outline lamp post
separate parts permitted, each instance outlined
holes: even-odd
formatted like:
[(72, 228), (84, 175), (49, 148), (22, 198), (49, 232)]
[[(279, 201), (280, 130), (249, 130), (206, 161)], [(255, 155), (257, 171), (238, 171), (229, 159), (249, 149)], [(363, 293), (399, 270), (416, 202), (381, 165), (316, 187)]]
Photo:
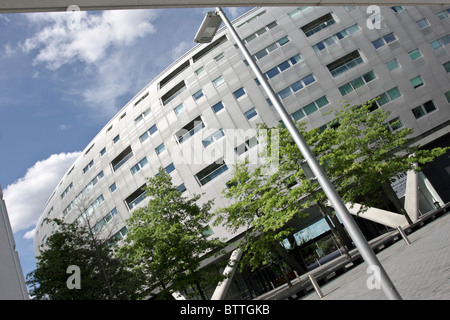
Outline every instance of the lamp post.
[(299, 149), (308, 165), (327, 197), (342, 222), (366, 263), (371, 267), (376, 269), (381, 288), (384, 292), (386, 297), (391, 300), (402, 300), (400, 295), (360, 230), (351, 216), (348, 210), (332, 184), (328, 178), (293, 121), (280, 101), (277, 95), (272, 88), (254, 60), (225, 14), (220, 7), (217, 7), (215, 12), (208, 12), (200, 28), (195, 37), (194, 41), (201, 43), (211, 42), (220, 25), (220, 20), (222, 20), (252, 69), (256, 75), (263, 88), (267, 94)]

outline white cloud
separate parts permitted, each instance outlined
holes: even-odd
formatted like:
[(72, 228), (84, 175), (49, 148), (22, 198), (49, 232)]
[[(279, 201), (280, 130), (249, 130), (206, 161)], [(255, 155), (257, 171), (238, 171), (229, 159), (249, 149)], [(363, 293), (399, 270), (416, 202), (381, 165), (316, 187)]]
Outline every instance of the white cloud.
[[(25, 230), (35, 226), (44, 207), (55, 187), (69, 168), (82, 152), (74, 152), (72, 153), (66, 153), (54, 154), (45, 160), (39, 161), (29, 168), (24, 176), (12, 184), (7, 186), (3, 193), (13, 232)], [(31, 230), (25, 234), (25, 238), (29, 239), (35, 231)]]
[[(25, 52), (39, 51), (34, 60), (35, 64), (44, 63), (50, 70), (55, 70), (66, 64), (78, 61), (89, 64), (98, 62), (103, 58), (110, 47), (117, 48), (134, 44), (137, 40), (156, 31), (152, 23), (156, 16), (155, 10), (130, 10), (122, 11), (114, 10), (97, 13), (79, 12), (75, 13), (38, 13), (26, 15), (29, 21), (40, 30), (21, 44), (21, 48)], [(70, 28), (70, 20), (74, 14), (78, 14), (76, 27)]]

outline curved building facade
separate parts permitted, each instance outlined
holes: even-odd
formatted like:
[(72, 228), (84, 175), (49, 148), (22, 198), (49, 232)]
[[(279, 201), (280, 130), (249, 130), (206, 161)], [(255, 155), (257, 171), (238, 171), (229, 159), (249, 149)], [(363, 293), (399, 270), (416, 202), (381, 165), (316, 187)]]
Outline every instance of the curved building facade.
[[(35, 251), (38, 256), (41, 246), (53, 230), (53, 226), (42, 221), (46, 218), (63, 218), (69, 222), (79, 219), (81, 214), (76, 208), (81, 198), (85, 199), (84, 213), (92, 216), (96, 230), (110, 230), (114, 238), (119, 239), (126, 235), (126, 220), (134, 209), (146, 204), (142, 189), (148, 177), (155, 175), (162, 166), (172, 177), (174, 184), (187, 195), (206, 193), (202, 200), (215, 199), (215, 207), (227, 205), (220, 193), (232, 176), (232, 161), (257, 153), (256, 124), (262, 121), (273, 127), (281, 121), (270, 101), (226, 29), (218, 32), (212, 43), (198, 45), (182, 56), (144, 88), (114, 116), (89, 144), (60, 182), (49, 199), (38, 223), (35, 236)], [(380, 95), (379, 106), (392, 112), (389, 120), (400, 119), (400, 126), (414, 128), (418, 142), (424, 145), (429, 143), (448, 144), (450, 113), (450, 16), (450, 10), (442, 7), (397, 7), (381, 7), (381, 17), (373, 19), (366, 11), (366, 7), (345, 7), (255, 8), (233, 21), (235, 28), (293, 119), (297, 121), (306, 121), (309, 128), (323, 127), (332, 120), (325, 113), (345, 100), (352, 104), (361, 104)], [(240, 235), (228, 233), (224, 228), (211, 226), (211, 232), (216, 236), (231, 240)]]

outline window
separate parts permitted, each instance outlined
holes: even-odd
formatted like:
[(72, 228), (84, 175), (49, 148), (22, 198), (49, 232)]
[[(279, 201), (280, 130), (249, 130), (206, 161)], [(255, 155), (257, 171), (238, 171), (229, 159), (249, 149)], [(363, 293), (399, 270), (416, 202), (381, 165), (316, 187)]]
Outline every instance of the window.
[(155, 153), (156, 151), (157, 155), (160, 155), (165, 149), (166, 151), (166, 148), (164, 144), (165, 143), (161, 143), (158, 147), (155, 148)]
[(377, 49), (383, 46), (396, 40), (397, 40), (396, 35), (395, 37), (394, 33), (390, 33), (372, 42), (373, 46), (374, 44), (375, 49)]
[(450, 61), (449, 61), (445, 63), (444, 62), (443, 66), (446, 71), (446, 72), (450, 72)]
[(113, 183), (109, 188), (110, 192), (113, 192), (117, 189), (116, 184), (117, 183)]
[(336, 23), (336, 22), (331, 12), (309, 23), (302, 27), (301, 28), (301, 29), (305, 34), (308, 37)]
[[(164, 168), (164, 171), (168, 174), (169, 174), (175, 170), (175, 168), (172, 162), (171, 164), (170, 164)], [(156, 175), (157, 176), (161, 175), (160, 174), (159, 171)]]
[(214, 133), (209, 136), (202, 141), (204, 147), (207, 147), (224, 136), (224, 133), (222, 129), (219, 129)]
[(182, 193), (187, 190), (183, 182), (182, 184), (177, 187), (176, 190), (180, 193)]
[(107, 223), (112, 220), (114, 216), (116, 216), (118, 212), (116, 208), (114, 208), (107, 214), (102, 218), (94, 225), (92, 229), (94, 233), (96, 233), (100, 231)]
[(448, 102), (450, 103), (450, 91), (447, 91), (445, 94), (445, 96)]
[(399, 13), (403, 11), (404, 11), (404, 7), (402, 6), (392, 6), (391, 8), (395, 13)]
[(430, 44), (434, 51), (450, 43), (450, 35), (447, 35), (443, 37), (436, 40), (430, 42)]
[(413, 61), (421, 57), (422, 57), (422, 55), (419, 49), (415, 49), (409, 52), (408, 53), (410, 57)]
[(412, 112), (416, 119), (418, 119), (431, 112), (437, 109), (437, 108), (432, 100), (425, 102), (424, 104), (412, 109)]
[(221, 61), (225, 56), (224, 53), (220, 53), (220, 54), (214, 57), (214, 60), (217, 62)]
[(136, 106), (146, 98), (149, 94), (149, 92), (146, 93), (134, 103), (134, 107)]
[(141, 170), (144, 166), (148, 164), (148, 161), (146, 157), (145, 157), (142, 159), (135, 165), (130, 169), (132, 174), (134, 175), (136, 173)]
[(148, 108), (135, 119), (135, 124), (136, 124), (140, 123), (143, 119), (151, 113), (151, 111), (150, 107)]
[(265, 33), (266, 33), (266, 31), (271, 29), (278, 25), (277, 24), (276, 21), (273, 22), (260, 29), (254, 33), (251, 34), (242, 40), (246, 43), (248, 43), (253, 40)]
[(179, 105), (174, 108), (174, 111), (177, 116), (178, 115), (183, 111), (184, 111), (184, 105), (182, 104)]
[[(302, 61), (302, 57), (298, 54), (283, 62), (277, 66), (271, 69), (265, 73), (267, 79), (270, 79), (294, 65), (301, 61)], [(258, 80), (258, 85), (260, 85), (260, 84)]]
[(401, 94), (398, 88), (399, 87), (394, 87), (386, 92), (381, 94), (376, 102), (376, 104), (380, 107), (385, 104), (391, 101), (396, 99), (401, 96)]
[(119, 134), (113, 138), (113, 143), (116, 144), (120, 139), (120, 135)]
[(176, 85), (165, 94), (161, 97), (162, 102), (164, 106), (166, 105), (186, 90), (186, 86), (184, 81), (182, 81)]
[(89, 165), (86, 165), (83, 169), (83, 173), (86, 173), (93, 165), (94, 163), (92, 159), (88, 164)]
[(365, 74), (361, 76), (356, 78), (349, 82), (339, 87), (340, 93), (344, 96), (350, 92), (362, 86), (375, 79), (376, 79), (376, 77), (373, 71), (370, 71)]
[(387, 69), (388, 67), (389, 71), (391, 71), (399, 67), (399, 63), (398, 63), (397, 59), (394, 59), (386, 63)]
[(132, 209), (144, 199), (147, 195), (145, 190), (144, 189), (146, 185), (145, 184), (143, 185), (131, 194), (125, 199), (125, 201), (130, 211)]
[(106, 152), (106, 147), (104, 147), (100, 152), (100, 156), (103, 156)]
[(146, 140), (158, 130), (156, 124), (151, 127), (145, 132), (140, 136), (140, 141), (143, 142)]
[(123, 164), (133, 156), (133, 152), (132, 151), (131, 146), (129, 146), (121, 152), (111, 163), (112, 167), (113, 167), (113, 171), (117, 171)]
[(212, 108), (214, 112), (215, 113), (216, 113), (221, 110), (224, 109), (224, 106), (222, 102), (220, 102), (216, 103), (216, 104), (212, 106)]
[(200, 131), (201, 129), (205, 127), (205, 125), (201, 117), (199, 116), (187, 124), (181, 129), (176, 132), (175, 135), (178, 142), (178, 143), (182, 143), (191, 137), (196, 133)]
[(429, 21), (425, 18), (423, 19), (422, 19), (416, 22), (416, 23), (420, 30), (421, 29), (425, 28), (429, 26), (430, 26), (430, 25)]
[(356, 50), (352, 52), (329, 64), (327, 66), (332, 76), (335, 77), (343, 73), (344, 72), (349, 70), (362, 63), (363, 63), (363, 60), (358, 50)]
[(190, 66), (190, 64), (189, 60), (187, 60), (163, 79), (161, 80), (159, 84), (159, 88), (161, 89), (168, 83), (172, 80), (178, 75), (180, 74)]
[(411, 79), (410, 80), (411, 83), (414, 88), (417, 88), (423, 85), (424, 83), (420, 75), (418, 76), (417, 76)]
[(330, 103), (326, 97), (327, 96), (322, 96), (322, 97), (308, 104), (304, 107), (298, 110), (291, 114), (291, 117), (296, 121), (298, 121), (303, 118), (307, 115), (309, 115), (328, 104)]
[(445, 10), (444, 10), (437, 13), (437, 15), (441, 21), (442, 20), (448, 18), (450, 15), (450, 8)]
[(192, 95), (194, 100), (196, 100), (200, 99), (204, 95), (201, 89), (199, 90), (195, 93)]
[(278, 92), (278, 95), (282, 100), (288, 97), (292, 94), (298, 91), (316, 81), (316, 80), (313, 74), (311, 74), (296, 82), (290, 86)]
[(205, 69), (203, 66), (201, 67), (196, 70), (195, 71), (196, 75), (199, 75), (205, 71)]
[(354, 33), (358, 32), (361, 28), (356, 24), (353, 25), (343, 30), (342, 30), (334, 35), (323, 40), (312, 46), (315, 52), (318, 52), (332, 45)]
[(65, 197), (72, 188), (73, 187), (73, 183), (71, 182), (69, 185), (60, 196), (62, 200), (64, 197)]
[(196, 179), (200, 186), (203, 186), (220, 175), (224, 172), (228, 170), (228, 169), (227, 165), (223, 162), (223, 159), (220, 159), (203, 169), (195, 175)]
[(253, 117), (257, 116), (257, 112), (255, 108), (253, 108), (249, 110), (244, 113), (248, 121), (249, 120), (253, 118)]
[(223, 77), (224, 76), (219, 76), (219, 77), (213, 80), (212, 82), (215, 87), (217, 87), (224, 83), (225, 81)]
[(399, 117), (397, 117), (392, 120), (388, 122), (388, 124), (392, 131), (394, 131), (403, 127), (403, 125)]
[(256, 60), (258, 60), (262, 58), (267, 55), (267, 54), (272, 52), (278, 48), (284, 45), (290, 41), (288, 37), (286, 36), (285, 36), (273, 43), (267, 47), (260, 51), (253, 55)]
[(233, 93), (233, 94), (236, 100), (237, 99), (238, 99), (245, 95), (246, 93), (243, 87), (241, 87), (241, 88), (237, 90), (234, 92)]
[(288, 15), (290, 17), (293, 19), (295, 19), (299, 18), (305, 14), (307, 12), (311, 10), (311, 7), (307, 6), (303, 6), (298, 8), (297, 8), (289, 12)]
[(298, 121), (306, 116), (305, 115), (305, 114), (302, 109), (300, 109), (295, 112), (291, 114), (291, 117), (295, 120), (293, 121)]
[(235, 151), (238, 156), (246, 152), (258, 144), (258, 139), (257, 141), (256, 137), (253, 137), (247, 140), (243, 143), (235, 148)]
[(204, 56), (209, 53), (217, 47), (226, 41), (227, 41), (227, 37), (224, 35), (207, 46), (192, 57), (194, 63), (200, 59)]

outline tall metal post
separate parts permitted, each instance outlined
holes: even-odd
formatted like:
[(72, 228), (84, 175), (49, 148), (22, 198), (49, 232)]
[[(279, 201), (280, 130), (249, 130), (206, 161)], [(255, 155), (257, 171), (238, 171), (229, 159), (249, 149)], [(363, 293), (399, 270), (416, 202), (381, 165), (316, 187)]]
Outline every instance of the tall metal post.
[(387, 298), (391, 300), (401, 300), (401, 297), (388, 275), (355, 222), (338, 194), (304, 139), (265, 77), (255, 62), (234, 28), (221, 8), (217, 6), (216, 12), (221, 18), (239, 47), (251, 68), (255, 73), (258, 79), (291, 135), (310, 168), (317, 179), (325, 194), (341, 220), (366, 263), (370, 266), (376, 266), (380, 273), (379, 277), (381, 288), (384, 292)]

